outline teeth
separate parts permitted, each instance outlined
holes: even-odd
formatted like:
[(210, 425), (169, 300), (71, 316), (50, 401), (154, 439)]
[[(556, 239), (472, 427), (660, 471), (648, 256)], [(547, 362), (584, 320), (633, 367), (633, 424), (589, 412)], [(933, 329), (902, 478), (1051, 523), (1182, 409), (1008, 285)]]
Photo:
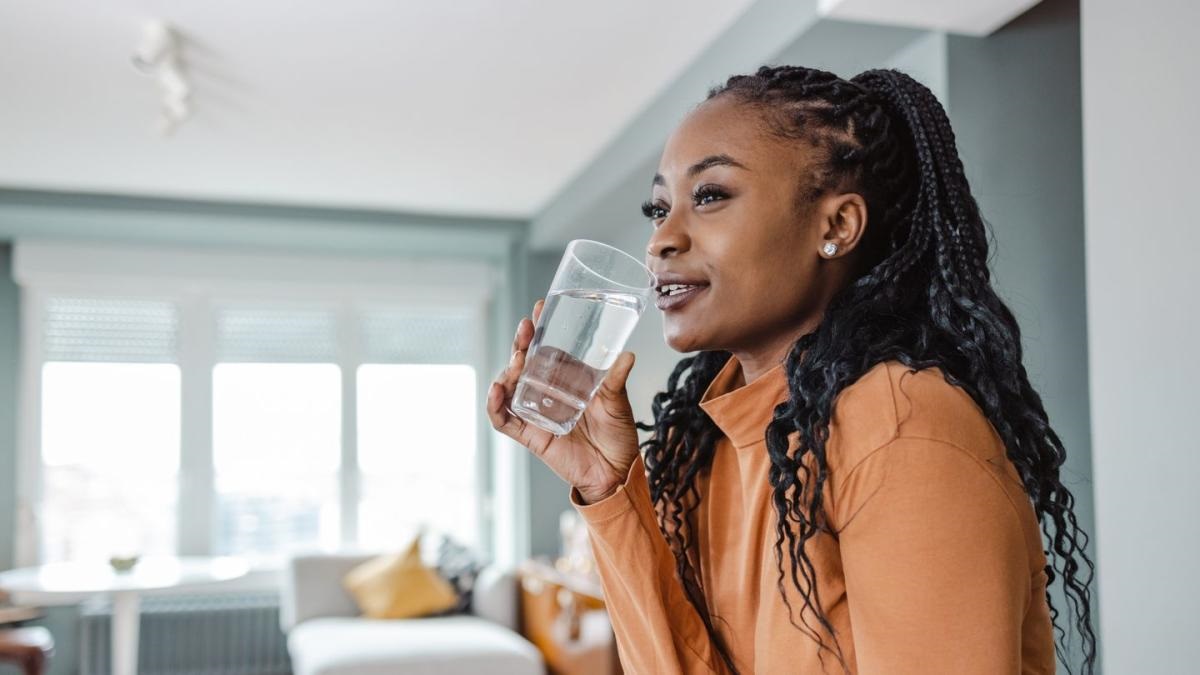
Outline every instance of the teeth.
[(695, 288), (697, 286), (684, 284), (664, 284), (660, 289), (660, 293), (664, 295), (676, 295)]

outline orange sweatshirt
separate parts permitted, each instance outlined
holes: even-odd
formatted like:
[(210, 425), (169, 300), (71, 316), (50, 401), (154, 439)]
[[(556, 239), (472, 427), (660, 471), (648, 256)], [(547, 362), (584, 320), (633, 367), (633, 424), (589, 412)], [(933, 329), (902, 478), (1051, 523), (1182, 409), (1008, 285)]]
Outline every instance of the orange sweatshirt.
[[(1053, 637), (1047, 602), (1042, 539), (1031, 503), (997, 433), (966, 391), (947, 383), (937, 368), (913, 373), (896, 360), (876, 365), (837, 397), (827, 445), (829, 471), (823, 505), (837, 537), (818, 532), (805, 546), (815, 569), (820, 605), (835, 629), (851, 674), (961, 674), (1055, 673)], [(842, 673), (838, 660), (792, 624), (777, 585), (776, 525), (764, 432), (775, 405), (787, 399), (787, 386), (782, 363), (748, 385), (733, 389), (741, 365), (732, 357), (703, 395), (700, 406), (722, 431), (710, 469), (696, 477), (701, 500), (695, 511), (699, 580), (713, 623), (741, 673)], [(728, 672), (675, 573), (675, 562), (658, 525), (640, 455), (616, 493), (587, 505), (573, 486), (569, 497), (587, 525), (624, 671), (641, 675)], [(793, 583), (785, 539), (783, 584), (798, 624), (803, 601)], [(819, 630), (819, 623), (806, 611), (807, 624)], [(829, 633), (820, 631), (827, 645), (834, 645)]]

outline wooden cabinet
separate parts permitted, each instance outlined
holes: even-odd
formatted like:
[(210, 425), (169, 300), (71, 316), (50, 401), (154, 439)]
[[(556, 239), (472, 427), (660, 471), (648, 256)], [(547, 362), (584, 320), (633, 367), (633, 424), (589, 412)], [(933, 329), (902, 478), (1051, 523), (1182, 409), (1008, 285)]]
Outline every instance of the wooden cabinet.
[(549, 561), (536, 559), (524, 562), (520, 569), (521, 632), (542, 652), (550, 675), (621, 675), (615, 640), (599, 585), (589, 580), (561, 573)]

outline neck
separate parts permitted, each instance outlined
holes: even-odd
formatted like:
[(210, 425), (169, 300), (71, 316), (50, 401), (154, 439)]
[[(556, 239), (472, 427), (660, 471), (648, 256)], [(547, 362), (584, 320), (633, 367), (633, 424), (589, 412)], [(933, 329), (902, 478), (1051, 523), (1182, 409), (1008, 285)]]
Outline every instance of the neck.
[(740, 365), (740, 371), (734, 383), (736, 388), (754, 382), (765, 373), (785, 360), (796, 341), (803, 335), (814, 330), (819, 322), (819, 320), (807, 322), (799, 328), (766, 341), (752, 348), (730, 350)]
[(739, 387), (752, 383), (758, 379), (765, 373), (785, 360), (792, 346), (799, 335), (795, 335), (792, 339), (780, 341), (768, 347), (751, 350), (737, 350), (732, 352), (740, 366), (740, 370), (734, 384)]

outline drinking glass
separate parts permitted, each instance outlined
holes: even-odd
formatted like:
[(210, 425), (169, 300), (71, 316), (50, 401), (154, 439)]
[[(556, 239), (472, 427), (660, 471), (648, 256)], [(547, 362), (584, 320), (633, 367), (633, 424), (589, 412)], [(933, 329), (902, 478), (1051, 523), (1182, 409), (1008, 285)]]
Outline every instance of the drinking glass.
[(556, 435), (565, 435), (574, 427), (618, 356), (646, 306), (651, 302), (656, 282), (653, 273), (638, 260), (620, 250), (596, 241), (577, 239), (569, 243), (557, 269), (527, 352), (525, 365), (513, 395), (510, 410), (523, 419)]

